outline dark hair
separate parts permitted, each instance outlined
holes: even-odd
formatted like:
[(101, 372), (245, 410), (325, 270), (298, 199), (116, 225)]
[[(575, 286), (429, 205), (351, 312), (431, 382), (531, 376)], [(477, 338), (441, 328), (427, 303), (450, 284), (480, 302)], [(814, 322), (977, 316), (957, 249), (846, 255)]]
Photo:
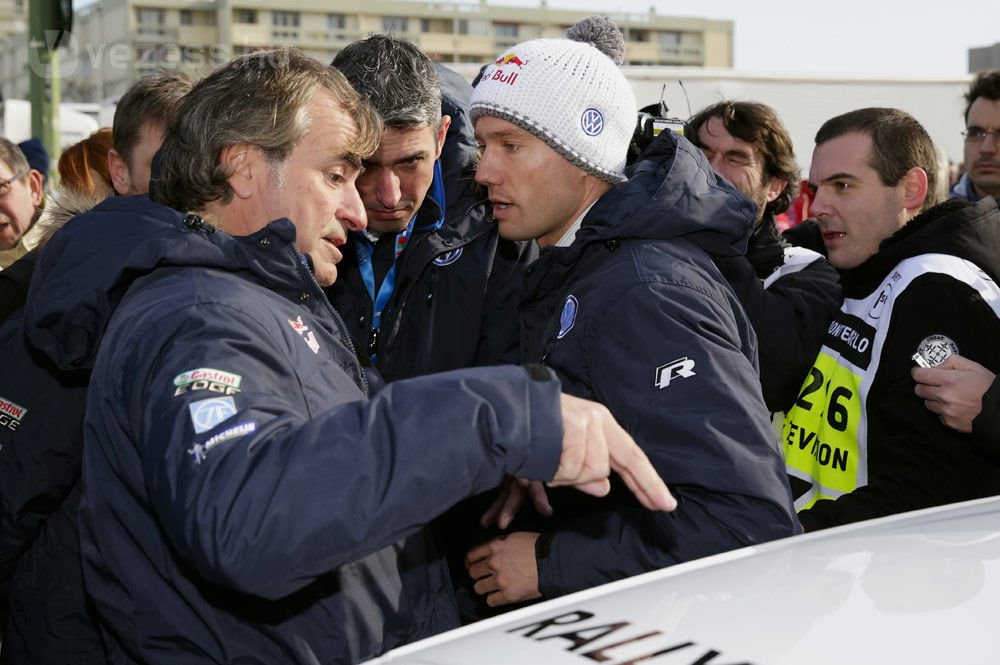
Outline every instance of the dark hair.
[(191, 78), (182, 72), (170, 71), (163, 71), (142, 77), (130, 86), (118, 101), (112, 124), (112, 144), (117, 153), (123, 156), (128, 166), (132, 167), (132, 152), (139, 140), (142, 128), (149, 123), (163, 128), (169, 122), (181, 99), (194, 86)]
[(731, 135), (752, 145), (754, 150), (763, 158), (764, 178), (776, 178), (787, 182), (787, 188), (765, 207), (765, 214), (779, 214), (786, 211), (798, 193), (800, 174), (795, 157), (791, 138), (776, 111), (770, 107), (761, 103), (744, 101), (724, 101), (712, 105), (695, 114), (688, 122), (685, 134), (695, 145), (699, 145), (699, 128), (711, 118), (718, 117)]
[(964, 117), (967, 123), (971, 107), (975, 100), (981, 97), (990, 100), (1000, 100), (1000, 70), (986, 70), (979, 73), (972, 82), (968, 91), (965, 96), (966, 102)]
[(337, 54), (332, 63), (345, 77), (358, 93), (366, 97), (381, 117), (386, 126), (392, 128), (406, 128), (427, 124), (436, 130), (441, 125), (441, 99), (440, 78), (434, 63), (415, 45), (391, 35), (378, 34), (350, 44)]
[(871, 149), (866, 161), (878, 174), (883, 185), (891, 187), (897, 185), (911, 168), (918, 167), (924, 170), (927, 175), (928, 193), (920, 210), (925, 210), (940, 202), (942, 198), (937, 185), (938, 174), (937, 155), (933, 142), (924, 128), (916, 119), (902, 110), (891, 108), (863, 108), (837, 116), (825, 122), (816, 134), (814, 142), (818, 145), (846, 134), (856, 132), (870, 136), (872, 143)]
[(295, 48), (284, 49), (261, 51), (235, 58), (198, 83), (182, 100), (167, 128), (161, 150), (160, 175), (155, 188), (154, 199), (178, 210), (198, 211), (211, 201), (229, 203), (234, 193), (228, 182), (231, 172), (221, 164), (222, 152), (229, 146), (247, 144), (259, 148), (273, 166), (283, 163), (308, 130), (311, 120), (307, 107), (319, 88), (329, 91), (358, 127), (358, 136), (348, 150), (362, 159), (371, 155), (381, 140), (382, 125), (377, 115), (336, 70), (317, 61)]

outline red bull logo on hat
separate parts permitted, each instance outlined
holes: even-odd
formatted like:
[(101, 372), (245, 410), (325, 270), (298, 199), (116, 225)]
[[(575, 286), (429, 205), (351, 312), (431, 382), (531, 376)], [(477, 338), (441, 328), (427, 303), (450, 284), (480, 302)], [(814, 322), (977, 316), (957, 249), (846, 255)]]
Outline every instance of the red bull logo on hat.
[(526, 64), (526, 61), (521, 60), (515, 53), (508, 53), (495, 61), (495, 64), (499, 66), (510, 64), (515, 65), (520, 68)]

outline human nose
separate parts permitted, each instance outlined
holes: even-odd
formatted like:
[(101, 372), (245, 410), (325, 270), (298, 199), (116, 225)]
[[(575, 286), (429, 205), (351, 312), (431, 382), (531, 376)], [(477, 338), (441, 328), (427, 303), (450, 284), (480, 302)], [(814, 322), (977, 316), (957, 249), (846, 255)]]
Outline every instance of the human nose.
[(392, 169), (382, 169), (379, 173), (375, 174), (377, 179), (375, 184), (376, 188), (376, 196), (380, 205), (389, 209), (395, 208), (399, 204), (401, 197), (401, 192), (399, 183), (399, 179)]
[(359, 192), (356, 187), (349, 187), (337, 211), (337, 217), (342, 223), (348, 231), (361, 232), (367, 227), (367, 217), (364, 204)]
[(495, 160), (489, 150), (483, 149), (481, 152), (480, 159), (475, 172), (475, 180), (477, 184), (484, 186), (497, 185), (500, 179), (500, 173), (495, 164)]
[(1000, 147), (1000, 129), (996, 130), (986, 132), (979, 144), (979, 152), (984, 153), (996, 153)]
[(710, 166), (716, 174), (725, 177), (725, 175), (722, 169), (723, 165), (723, 156), (721, 152), (716, 152), (711, 155), (706, 154), (706, 158)]
[(824, 188), (818, 188), (813, 192), (813, 197), (809, 203), (809, 215), (818, 219), (825, 217), (831, 212), (830, 197)]

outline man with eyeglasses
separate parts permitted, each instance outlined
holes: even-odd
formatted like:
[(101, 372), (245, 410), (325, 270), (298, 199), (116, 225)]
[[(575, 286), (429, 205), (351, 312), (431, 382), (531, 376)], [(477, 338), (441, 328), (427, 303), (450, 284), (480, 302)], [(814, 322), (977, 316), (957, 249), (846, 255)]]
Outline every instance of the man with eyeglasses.
[(38, 171), (31, 169), (24, 154), (15, 144), (4, 138), (0, 138), (0, 271), (28, 252), (23, 243), (23, 236), (36, 219), (43, 192), (42, 176)]
[(975, 202), (983, 197), (1000, 197), (1000, 70), (989, 70), (979, 73), (972, 83), (966, 95), (965, 121), (966, 125), (964, 151), (965, 172), (950, 192), (951, 196)]

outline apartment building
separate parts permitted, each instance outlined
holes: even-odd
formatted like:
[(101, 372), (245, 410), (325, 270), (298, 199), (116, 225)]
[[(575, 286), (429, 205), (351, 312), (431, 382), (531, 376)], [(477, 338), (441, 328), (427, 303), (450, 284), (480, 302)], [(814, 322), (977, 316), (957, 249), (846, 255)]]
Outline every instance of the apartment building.
[[(392, 32), (416, 44), (437, 61), (471, 65), (485, 63), (511, 45), (531, 38), (562, 35), (565, 29), (589, 13), (548, 6), (544, 0), (536, 7), (515, 7), (481, 1), (461, 2), (394, 0), (299, 0), (294, 4), (281, 0), (103, 0), (77, 10), (71, 43), (60, 51), (63, 100), (97, 102), (118, 96), (136, 77), (160, 68), (181, 68), (199, 77), (231, 57), (260, 48), (293, 45), (323, 61), (328, 61), (348, 43), (373, 33)], [(610, 13), (626, 35), (626, 64), (725, 68), (733, 66), (733, 22), (663, 16), (651, 9), (645, 13)], [(14, 32), (0, 50), (0, 89), (7, 98), (27, 96), (26, 40)], [(4, 29), (5, 6), (27, 4), (27, 0), (0, 0), (0, 32)]]

